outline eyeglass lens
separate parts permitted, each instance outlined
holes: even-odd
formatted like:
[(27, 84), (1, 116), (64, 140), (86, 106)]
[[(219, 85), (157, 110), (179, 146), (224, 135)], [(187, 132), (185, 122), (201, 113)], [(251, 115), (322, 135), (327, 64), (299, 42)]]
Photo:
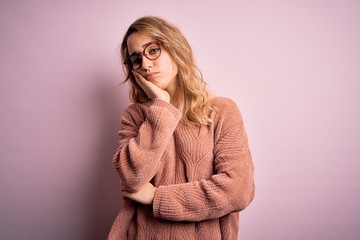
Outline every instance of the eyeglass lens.
[(151, 44), (145, 47), (144, 51), (134, 55), (130, 57), (130, 61), (132, 66), (132, 69), (135, 70), (139, 69), (142, 63), (142, 59), (143, 55), (150, 60), (154, 60), (158, 58), (159, 57), (161, 53), (161, 49), (160, 48), (159, 43), (151, 43)]

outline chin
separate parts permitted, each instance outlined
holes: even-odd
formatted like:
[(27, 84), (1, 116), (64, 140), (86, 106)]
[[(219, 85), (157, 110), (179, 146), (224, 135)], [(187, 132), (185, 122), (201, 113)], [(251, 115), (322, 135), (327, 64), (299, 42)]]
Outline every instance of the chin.
[(158, 81), (155, 79), (149, 81), (161, 89), (163, 89), (163, 85)]

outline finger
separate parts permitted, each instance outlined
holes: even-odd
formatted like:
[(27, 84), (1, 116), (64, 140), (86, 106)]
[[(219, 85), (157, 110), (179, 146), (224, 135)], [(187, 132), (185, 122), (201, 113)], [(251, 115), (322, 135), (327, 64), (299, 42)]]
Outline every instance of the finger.
[(127, 197), (128, 198), (129, 197), (129, 193), (125, 191), (123, 191), (121, 192), (123, 197)]
[(148, 84), (152, 82), (150, 82), (144, 78), (141, 74), (133, 70), (133, 74), (134, 74), (137, 81), (139, 83), (143, 85), (147, 85)]
[(156, 96), (156, 91), (159, 91), (158, 87), (154, 84), (149, 81), (146, 80), (142, 75), (137, 72), (133, 71), (133, 73), (135, 77), (136, 81), (141, 88), (142, 88), (149, 98), (154, 99)]
[(133, 71), (135, 78), (136, 81), (141, 88), (146, 92), (149, 97), (150, 97), (149, 94), (151, 94), (152, 90), (151, 88), (152, 88), (154, 84), (153, 84), (145, 79), (142, 75), (134, 71)]
[(169, 94), (165, 91), (161, 89), (153, 83), (145, 79), (142, 75), (137, 72), (136, 73), (133, 69), (133, 73), (138, 84), (144, 91), (149, 98), (152, 99), (159, 98), (165, 101), (170, 102), (170, 98)]
[(142, 76), (138, 73), (133, 70), (132, 71), (133, 73), (136, 81), (141, 88), (143, 88), (143, 82), (144, 80)]

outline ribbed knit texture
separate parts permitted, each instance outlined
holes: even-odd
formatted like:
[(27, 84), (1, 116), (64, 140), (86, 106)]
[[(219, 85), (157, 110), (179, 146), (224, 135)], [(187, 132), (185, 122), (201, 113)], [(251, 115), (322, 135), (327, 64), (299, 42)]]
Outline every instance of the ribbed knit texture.
[(113, 159), (113, 163), (120, 177), (122, 190), (133, 192), (137, 191), (143, 184), (149, 181), (158, 188), (155, 194), (153, 206), (145, 206), (128, 199), (124, 199), (123, 206), (114, 222), (108, 237), (109, 240), (137, 239), (142, 240), (154, 239), (209, 240), (237, 240), (239, 224), (239, 212), (247, 207), (254, 198), (254, 170), (246, 133), (240, 111), (235, 103), (230, 99), (222, 97), (215, 97), (211, 102), (212, 109), (207, 112), (213, 120), (212, 125), (199, 127), (190, 126), (180, 122), (181, 112), (169, 103), (156, 99), (150, 107), (139, 104), (133, 104), (126, 109), (121, 118), (120, 141), (119, 147)]

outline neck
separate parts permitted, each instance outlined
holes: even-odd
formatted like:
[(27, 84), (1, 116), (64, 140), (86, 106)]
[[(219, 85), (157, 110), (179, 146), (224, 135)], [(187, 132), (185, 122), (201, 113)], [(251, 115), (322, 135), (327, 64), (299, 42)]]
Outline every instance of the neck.
[(182, 97), (181, 91), (175, 91), (177, 90), (177, 86), (174, 86), (174, 87), (170, 89), (166, 89), (170, 96), (170, 103), (174, 106), (180, 110), (182, 110), (182, 102), (181, 100), (183, 96)]

